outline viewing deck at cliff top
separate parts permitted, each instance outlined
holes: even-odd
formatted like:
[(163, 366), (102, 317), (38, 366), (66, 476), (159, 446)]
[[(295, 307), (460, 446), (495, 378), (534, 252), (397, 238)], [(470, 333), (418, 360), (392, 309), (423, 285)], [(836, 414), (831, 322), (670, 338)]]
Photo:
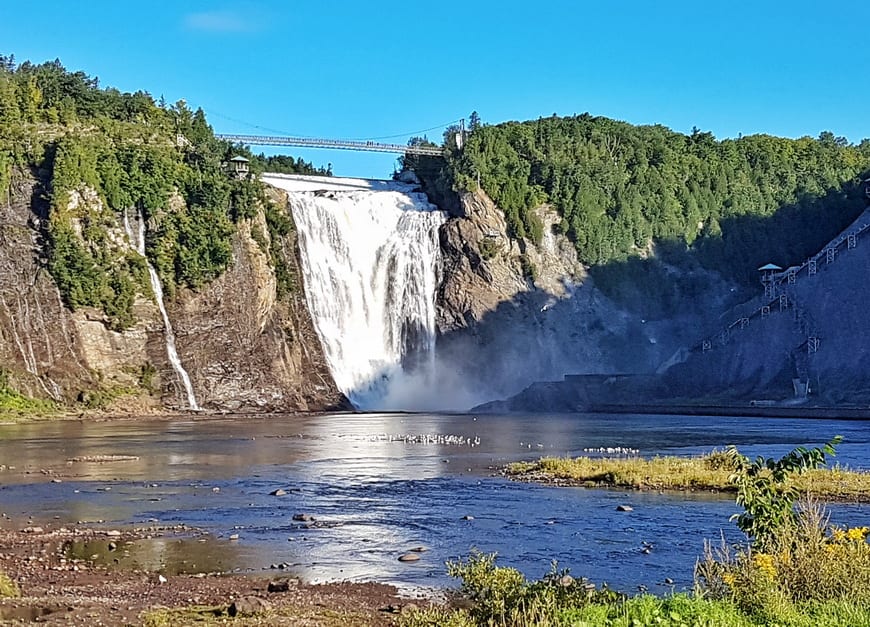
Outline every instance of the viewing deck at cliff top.
[(247, 145), (270, 146), (290, 146), (310, 148), (332, 149), (422, 155), (439, 157), (443, 156), (443, 149), (439, 147), (427, 146), (412, 146), (397, 144), (391, 144), (368, 141), (342, 140), (318, 138), (308, 138), (272, 136), (222, 134), (216, 134), (216, 138)]

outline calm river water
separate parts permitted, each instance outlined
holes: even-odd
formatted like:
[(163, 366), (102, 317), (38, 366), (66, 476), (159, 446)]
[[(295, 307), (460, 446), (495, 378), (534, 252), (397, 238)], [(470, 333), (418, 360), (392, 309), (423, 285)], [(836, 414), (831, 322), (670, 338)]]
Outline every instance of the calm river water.
[[(797, 445), (817, 446), (836, 434), (845, 436), (835, 461), (856, 468), (870, 469), (870, 422), (850, 421), (577, 414), (573, 415), (485, 416), (418, 414), (341, 414), (312, 417), (245, 417), (124, 422), (62, 422), (0, 426), (0, 492), (0, 511), (13, 519), (70, 523), (85, 521), (100, 527), (182, 523), (209, 531), (206, 542), (199, 538), (164, 538), (129, 546), (123, 564), (177, 572), (225, 571), (268, 572), (277, 564), (308, 580), (376, 580), (408, 586), (447, 586), (444, 561), (466, 556), (472, 548), (499, 553), (499, 564), (516, 566), (531, 578), (544, 575), (553, 559), (573, 573), (631, 592), (638, 584), (661, 592), (668, 577), (676, 589), (691, 587), (694, 559), (702, 553), (704, 539), (741, 539), (728, 517), (737, 510), (729, 496), (694, 493), (668, 495), (517, 484), (493, 475), (505, 462), (548, 455), (578, 455), (603, 446), (638, 449), (640, 455), (671, 454), (692, 455), (734, 443), (747, 455), (781, 455)], [(833, 523), (870, 526), (870, 506), (832, 505)], [(416, 563), (400, 563), (397, 556), (418, 545), (429, 548)], [(113, 455), (136, 456), (134, 460), (101, 462), (69, 460)], [(314, 524), (292, 520), (301, 512), (315, 517)], [(81, 554), (99, 553), (99, 547), (78, 547)], [(632, 512), (616, 511), (619, 504), (632, 505)], [(278, 487), (288, 494), (270, 496)]]

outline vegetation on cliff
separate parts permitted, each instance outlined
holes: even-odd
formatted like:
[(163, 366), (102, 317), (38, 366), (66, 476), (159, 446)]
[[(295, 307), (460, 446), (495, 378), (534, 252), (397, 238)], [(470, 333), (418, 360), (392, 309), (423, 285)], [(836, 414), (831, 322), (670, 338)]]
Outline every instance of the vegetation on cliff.
[(143, 92), (129, 93), (100, 88), (97, 80), (81, 72), (69, 72), (57, 61), (36, 65), (26, 62), (18, 66), (11, 57), (0, 57), (0, 196), (7, 195), (15, 170), (39, 172), (49, 204), (42, 226), (47, 245), (47, 265), (70, 309), (89, 306), (103, 310), (113, 328), (124, 328), (133, 323), (132, 305), (136, 295), (150, 293), (144, 260), (124, 244), (123, 221), (140, 215), (149, 223), (145, 254), (158, 271), (167, 293), (172, 294), (177, 286), (198, 287), (222, 274), (231, 258), (230, 240), (236, 221), (252, 217), (258, 203), (266, 203), (262, 188), (256, 180), (228, 177), (222, 165), (232, 154), (248, 157), (254, 174), (267, 167), (281, 171), (326, 174), (298, 158), (254, 156), (247, 149), (216, 139), (201, 109), (192, 112), (182, 100), (171, 106)]
[[(51, 401), (30, 398), (20, 393), (10, 384), (9, 373), (5, 368), (0, 367), (0, 420), (10, 420), (15, 421), (20, 418), (31, 418), (37, 416), (44, 416), (53, 414), (56, 409), (55, 405)], [(0, 573), (0, 597), (3, 597), (3, 584), (2, 573)]]
[(462, 151), (456, 151), (447, 141), (449, 169), (456, 189), (473, 191), (479, 184), (504, 211), (511, 235), (540, 242), (543, 229), (532, 210), (542, 202), (550, 202), (563, 217), (558, 228), (572, 240), (582, 261), (593, 266), (626, 259), (647, 251), (651, 242), (669, 242), (694, 249), (700, 262), (743, 282), (755, 281), (755, 268), (771, 260), (784, 266), (799, 262), (818, 249), (856, 217), (866, 204), (859, 180), (870, 168), (870, 139), (855, 146), (829, 132), (796, 140), (760, 135), (718, 141), (709, 133), (695, 129), (689, 136), (659, 126), (635, 126), (610, 119), (583, 114), (493, 125), (473, 124)]

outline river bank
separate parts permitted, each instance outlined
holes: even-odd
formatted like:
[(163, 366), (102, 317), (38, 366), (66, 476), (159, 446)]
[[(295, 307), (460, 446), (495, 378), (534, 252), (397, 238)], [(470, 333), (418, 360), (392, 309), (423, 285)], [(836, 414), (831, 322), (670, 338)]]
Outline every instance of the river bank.
[(176, 575), (143, 569), (127, 569), (99, 563), (87, 556), (73, 557), (71, 547), (102, 545), (121, 556), (129, 545), (145, 538), (170, 538), (198, 533), (185, 527), (151, 527), (105, 530), (82, 526), (42, 524), (23, 527), (6, 518), (0, 524), (0, 573), (5, 573), (20, 591), (20, 597), (0, 599), (0, 621), (35, 621), (50, 625), (168, 625), (185, 624), (211, 618), (217, 620), (239, 613), (233, 625), (356, 625), (378, 627), (393, 625), (398, 614), (416, 605), (425, 605), (427, 600), (403, 598), (395, 587), (383, 584), (340, 582), (312, 585), (287, 576), (270, 577), (222, 574), (210, 572)]

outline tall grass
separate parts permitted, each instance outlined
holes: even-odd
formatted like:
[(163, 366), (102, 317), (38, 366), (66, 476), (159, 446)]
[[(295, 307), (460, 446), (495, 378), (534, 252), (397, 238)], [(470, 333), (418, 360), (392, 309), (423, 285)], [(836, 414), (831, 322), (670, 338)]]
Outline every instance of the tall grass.
[(811, 614), (821, 608), (836, 608), (837, 614), (849, 613), (856, 608), (866, 608), (864, 625), (870, 624), (870, 544), (866, 541), (870, 527), (842, 528), (831, 525), (823, 506), (809, 500), (799, 506), (797, 519), (784, 524), (768, 537), (762, 551), (755, 546), (740, 547), (732, 551), (726, 544), (714, 549), (708, 544), (703, 558), (696, 566), (696, 579), (699, 591), (713, 598), (729, 599), (743, 610), (770, 619), (781, 620)]

